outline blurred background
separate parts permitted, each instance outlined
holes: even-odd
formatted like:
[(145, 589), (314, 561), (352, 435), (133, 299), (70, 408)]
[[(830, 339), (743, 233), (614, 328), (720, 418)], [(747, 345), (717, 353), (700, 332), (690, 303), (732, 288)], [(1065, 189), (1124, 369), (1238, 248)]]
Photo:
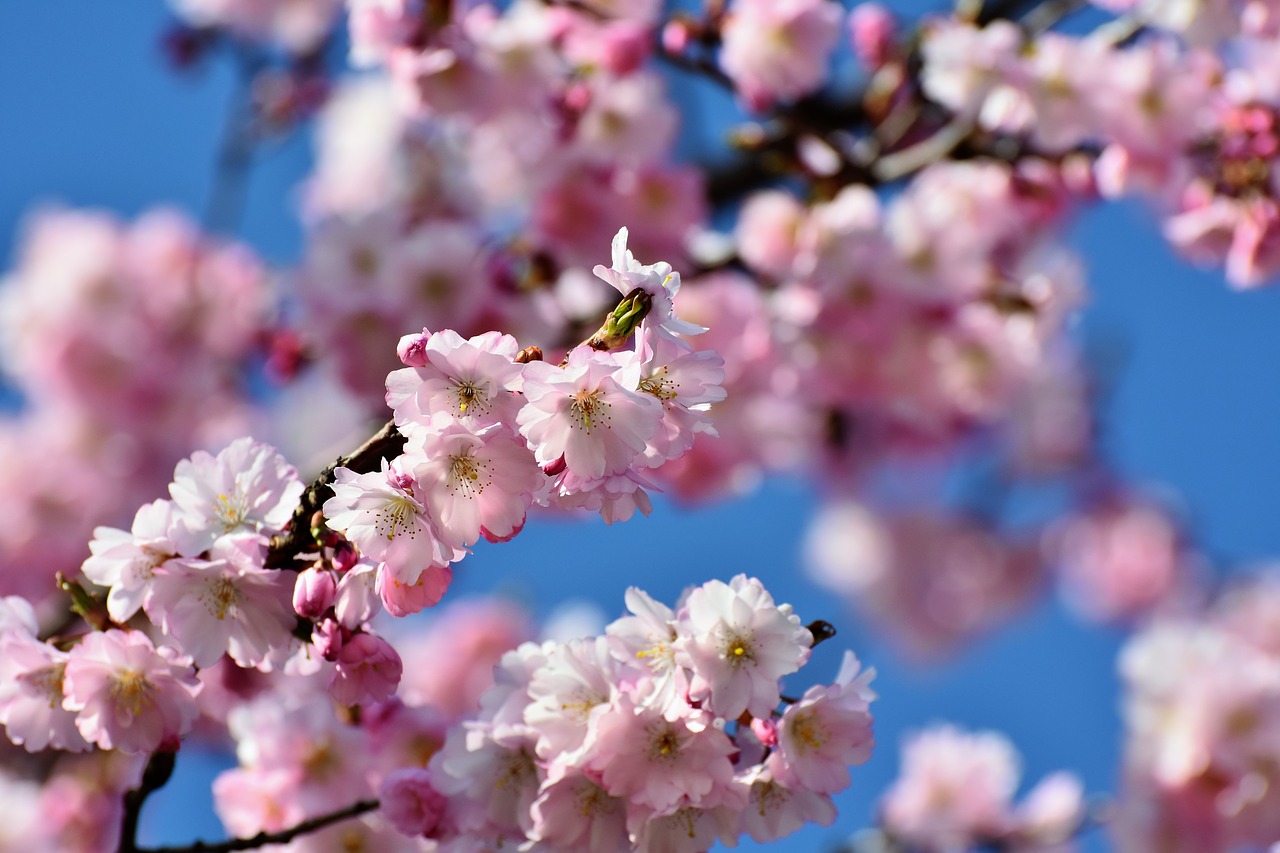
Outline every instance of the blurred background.
[[(479, 546), (458, 570), (450, 599), (505, 594), (543, 620), (563, 613), (568, 601), (604, 622), (620, 614), (624, 589), (634, 584), (671, 603), (687, 585), (744, 572), (760, 577), (779, 600), (791, 602), (803, 620), (826, 619), (840, 634), (818, 650), (797, 689), (833, 677), (846, 646), (875, 669), (877, 750), (842, 796), (836, 826), (804, 829), (771, 849), (802, 851), (832, 849), (873, 820), (874, 799), (896, 775), (904, 734), (941, 720), (1006, 733), (1021, 752), (1026, 786), (1057, 769), (1075, 770), (1093, 795), (1115, 791), (1122, 743), (1116, 656), (1127, 633), (1124, 621), (1101, 624), (1084, 618), (1058, 595), (1029, 595), (976, 635), (927, 655), (914, 654), (811, 578), (804, 553), (812, 522), (824, 504), (820, 489), (802, 477), (770, 474), (744, 493), (701, 504), (658, 495), (652, 516), (608, 527), (600, 521), (535, 517), (512, 543)], [(9, 269), (21, 265), (25, 235), (38, 211), (63, 208), (104, 211), (127, 222), (160, 205), (199, 220), (220, 206), (234, 236), (259, 255), (275, 278), (298, 264), (304, 250), (303, 187), (315, 164), (312, 125), (305, 121), (256, 149), (244, 174), (243, 202), (214, 187), (231, 117), (243, 95), (235, 63), (214, 59), (177, 70), (161, 41), (175, 20), (162, 0), (117, 4), (64, 1), (0, 5), (0, 237)], [(1219, 576), (1270, 560), (1280, 549), (1276, 511), (1280, 466), (1280, 295), (1271, 290), (1232, 292), (1217, 271), (1199, 271), (1174, 257), (1153, 220), (1136, 202), (1082, 210), (1069, 239), (1086, 263), (1089, 297), (1071, 329), (1098, 378), (1098, 451), (1114, 471), (1168, 509), (1200, 555), (1197, 571)], [(209, 783), (234, 758), (209, 750), (183, 749), (176, 779), (147, 804), (140, 841), (151, 845), (224, 837), (210, 805)], [(99, 517), (76, 522), (126, 524), (134, 506), (152, 498), (114, 481), (109, 470), (83, 479), (58, 456), (58, 447), (13, 438), (3, 460), (14, 479), (54, 476), (52, 491), (70, 506), (85, 501)], [(364, 419), (308, 397), (304, 409), (332, 422), (323, 436), (290, 444), (285, 424), (293, 392), (255, 378), (250, 393), (276, 405), (267, 427), (307, 475), (334, 453), (354, 445)], [(673, 72), (670, 79), (677, 103), (701, 102), (699, 127), (686, 129), (679, 151), (696, 157), (735, 116), (732, 106)], [(886, 471), (887, 489), (939, 497), (965, 492), (974, 475), (925, 463)], [(21, 368), (12, 366), (5, 402), (16, 419), (33, 402)], [(1009, 513), (1034, 516), (1057, 499), (1051, 491), (1011, 495)], [(51, 550), (87, 554), (82, 537)], [(84, 335), (96, 332), (91, 307), (82, 306)], [(1086, 836), (1084, 849), (1107, 849), (1095, 831)], [(190, 450), (162, 449), (165, 467)], [(277, 340), (263, 350), (262, 363), (280, 357)], [(145, 457), (154, 451), (145, 439), (129, 452)], [(406, 334), (429, 321), (405, 317)], [(38, 560), (44, 546), (18, 552)], [(56, 304), (57, 293), (29, 295)], [(344, 46), (330, 46), (340, 63)]]

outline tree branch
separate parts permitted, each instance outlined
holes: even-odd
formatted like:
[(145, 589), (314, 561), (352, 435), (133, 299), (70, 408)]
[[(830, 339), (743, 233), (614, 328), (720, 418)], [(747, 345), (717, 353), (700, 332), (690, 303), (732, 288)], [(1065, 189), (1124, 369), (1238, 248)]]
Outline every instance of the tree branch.
[(294, 826), (273, 833), (261, 832), (252, 837), (231, 839), (221, 842), (196, 841), (189, 845), (152, 848), (134, 848), (135, 853), (228, 853), (259, 848), (271, 844), (285, 844), (297, 837), (361, 815), (376, 809), (380, 806), (378, 800), (362, 800), (340, 810), (303, 821)]
[(117, 850), (120, 853), (140, 853), (140, 849), (136, 846), (136, 836), (141, 810), (149, 795), (164, 786), (171, 776), (175, 765), (176, 751), (162, 750), (154, 753), (150, 756), (144, 769), (139, 787), (124, 793), (123, 813)]
[(388, 421), (383, 427), (349, 455), (341, 457), (324, 469), (303, 493), (301, 500), (284, 532), (272, 539), (265, 561), (266, 568), (292, 568), (295, 560), (301, 555), (315, 550), (316, 544), (311, 532), (313, 517), (333, 493), (331, 488), (337, 468), (344, 467), (359, 473), (369, 473), (379, 470), (383, 458), (391, 460), (403, 454), (405, 439), (397, 430), (394, 421)]

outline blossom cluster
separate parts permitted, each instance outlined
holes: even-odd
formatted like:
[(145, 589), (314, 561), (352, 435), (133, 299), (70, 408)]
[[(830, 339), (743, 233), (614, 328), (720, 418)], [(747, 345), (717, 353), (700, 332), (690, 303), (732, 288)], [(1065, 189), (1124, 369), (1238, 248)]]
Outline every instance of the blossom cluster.
[(872, 746), (869, 683), (875, 671), (863, 671), (849, 652), (834, 684), (813, 687), (778, 711), (782, 698), (779, 680), (799, 670), (809, 658), (813, 637), (788, 605), (778, 605), (758, 580), (740, 574), (729, 582), (711, 581), (689, 591), (676, 611), (632, 587), (626, 597), (629, 615), (610, 624), (602, 635), (560, 642), (526, 643), (505, 655), (495, 671), (495, 684), (480, 697), (480, 716), (452, 729), (426, 768), (387, 776), (381, 787), (384, 816), (406, 835), (435, 839), (444, 851), (536, 841), (538, 849), (602, 851), (640, 850), (701, 851), (720, 840), (733, 845), (742, 834), (764, 842), (789, 834), (807, 822), (830, 823), (836, 814), (830, 797), (850, 785), (849, 767), (866, 761)]
[[(693, 350), (678, 334), (703, 331), (675, 317), (671, 297), (679, 288), (679, 275), (667, 264), (641, 265), (626, 248), (627, 230), (621, 230), (613, 243), (613, 267), (596, 267), (596, 274), (616, 287), (624, 297), (596, 336), (569, 352), (560, 366), (528, 356), (513, 337), (493, 332), (465, 339), (451, 330), (405, 336), (398, 349), (405, 367), (387, 376), (387, 402), (406, 441), (404, 452), (367, 475), (338, 467), (332, 495), (323, 506), (328, 528), (344, 535), (376, 569), (374, 583), (387, 609), (397, 616), (437, 603), (451, 580), (451, 567), (481, 538), (503, 542), (520, 532), (531, 505), (595, 510), (609, 523), (651, 510), (646, 473), (684, 455), (698, 433), (713, 433), (706, 410), (724, 397), (722, 360), (714, 353)], [(633, 335), (634, 350), (617, 351)]]
[(1280, 709), (1280, 639), (1274, 618), (1280, 603), (1280, 582), (1273, 568), (1237, 580), (1204, 614), (1162, 618), (1130, 640), (1120, 656), (1120, 669), (1126, 689), (1124, 714), (1127, 733), (1117, 838), (1127, 851), (1203, 851), (1207, 853), (1264, 847), (1280, 837), (1280, 785), (1277, 780)]
[(1014, 851), (1065, 850), (1086, 818), (1082, 784), (1072, 773), (1058, 772), (1044, 778), (1015, 806), (1014, 801), (1020, 782), (1020, 759), (1012, 743), (998, 732), (967, 732), (950, 725), (937, 725), (913, 734), (903, 745), (901, 774), (886, 791), (879, 805), (879, 825), (894, 846), (922, 853), (943, 853), (990, 848)]
[(266, 271), (247, 246), (208, 238), (181, 213), (155, 209), (129, 224), (101, 212), (49, 209), (31, 217), (17, 265), (4, 278), (0, 323), (4, 370), (25, 402), (22, 411), (0, 420), (0, 476), (8, 495), (9, 519), (0, 531), (0, 593), (19, 594), (39, 603), (54, 592), (54, 572), (72, 573), (96, 524), (126, 522), (129, 511), (164, 488), (176, 462), (197, 445), (219, 445), (246, 431), (256, 412), (244, 388), (270, 305)]
[[(87, 579), (107, 589), (105, 630), (90, 632), (66, 650), (38, 639), (34, 612), (24, 599), (12, 596), (0, 643), (4, 688), (0, 692), (0, 718), (10, 739), (32, 752), (44, 749), (83, 750), (91, 745), (133, 753), (175, 747), (198, 717), (196, 667), (208, 668), (227, 655), (240, 666), (270, 670), (283, 664), (296, 645), (291, 638), (296, 619), (290, 606), (291, 577), (262, 567), (268, 540), (288, 522), (303, 487), (294, 470), (271, 448), (243, 438), (215, 457), (202, 451), (177, 465), (170, 498), (140, 507), (130, 531), (99, 526), (82, 570)], [(144, 631), (124, 627), (142, 609), (161, 638), (158, 644)]]

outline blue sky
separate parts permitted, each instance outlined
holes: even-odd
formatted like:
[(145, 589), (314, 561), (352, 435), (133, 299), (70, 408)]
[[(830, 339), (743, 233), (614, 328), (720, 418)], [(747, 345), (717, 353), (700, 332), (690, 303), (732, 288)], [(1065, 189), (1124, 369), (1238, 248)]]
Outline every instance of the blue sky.
[[(1078, 771), (1091, 792), (1112, 791), (1120, 735), (1114, 658), (1123, 635), (1083, 625), (1049, 601), (940, 668), (910, 667), (802, 575), (798, 546), (816, 498), (803, 483), (778, 479), (747, 498), (696, 509), (660, 500), (652, 517), (612, 527), (535, 521), (510, 545), (482, 548), (462, 566), (454, 595), (476, 594), (502, 587), (544, 614), (573, 591), (615, 614), (627, 585), (637, 585), (670, 602), (686, 584), (743, 572), (755, 574), (805, 619), (825, 618), (841, 629), (840, 637), (820, 649), (810, 667), (812, 682), (831, 678), (846, 643), (878, 669), (877, 755), (856, 773), (837, 828), (812, 828), (770, 849), (808, 852), (831, 844), (868, 821), (873, 797), (896, 772), (898, 744), (906, 731), (941, 719), (1007, 732), (1022, 751), (1029, 780), (1063, 767)], [(1280, 554), (1276, 492), (1280, 477), (1280, 292), (1232, 293), (1217, 272), (1200, 272), (1176, 260), (1160, 238), (1157, 222), (1137, 203), (1088, 212), (1071, 238), (1087, 259), (1093, 296), (1078, 333), (1086, 340), (1119, 342), (1126, 356), (1102, 420), (1107, 457), (1130, 479), (1178, 493), (1206, 552), (1229, 567)], [(11, 260), (24, 214), (42, 204), (101, 207), (129, 217), (157, 203), (199, 213), (209, 189), (215, 147), (230, 94), (231, 69), (217, 62), (195, 76), (167, 72), (156, 44), (168, 15), (160, 0), (126, 3), (62, 2), (0, 4), (0, 254)], [(309, 166), (309, 143), (298, 137), (273, 154), (254, 174), (241, 235), (272, 262), (287, 264), (297, 255), (296, 187)], [(209, 777), (226, 759), (183, 753), (178, 777), (147, 809), (143, 841), (155, 844), (221, 836), (207, 804)]]

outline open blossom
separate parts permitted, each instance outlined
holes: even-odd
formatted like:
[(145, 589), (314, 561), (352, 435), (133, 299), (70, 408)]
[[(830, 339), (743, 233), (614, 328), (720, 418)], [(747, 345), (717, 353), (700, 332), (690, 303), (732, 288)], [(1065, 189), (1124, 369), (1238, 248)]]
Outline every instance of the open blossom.
[(199, 713), (194, 694), (198, 685), (189, 663), (164, 646), (157, 650), (143, 632), (112, 630), (88, 634), (69, 654), (64, 673), (65, 707), (77, 713), (76, 725), (85, 739), (103, 749), (116, 749), (126, 752), (152, 752), (163, 745), (173, 743), (190, 729)]
[(269, 669), (272, 653), (287, 646), (296, 621), (291, 604), (290, 575), (262, 568), (261, 544), (253, 537), (225, 537), (213, 546), (207, 560), (190, 558), (173, 560), (166, 564), (154, 580), (154, 591), (146, 605), (148, 615), (199, 668), (211, 666), (226, 653), (242, 667)]
[(875, 673), (874, 669), (860, 673), (860, 665), (853, 653), (846, 651), (841, 669), (833, 686), (812, 686), (798, 701), (787, 708), (777, 726), (777, 750), (767, 763), (778, 781), (804, 790), (832, 794), (841, 791), (850, 784), (849, 766), (863, 763), (870, 757), (873, 741), (869, 706), (875, 695), (868, 686)]
[(606, 637), (572, 640), (555, 648), (535, 673), (528, 687), (530, 702), (524, 713), (524, 721), (538, 734), (537, 755), (547, 760), (563, 757), (581, 746), (587, 738), (589, 725), (607, 710), (608, 703), (617, 689), (617, 665), (610, 655)]
[(304, 488), (294, 468), (274, 448), (246, 437), (236, 440), (215, 457), (202, 450), (178, 463), (170, 489), (173, 501), (180, 513), (172, 535), (182, 556), (195, 556), (209, 548), (219, 536), (243, 532), (257, 533), (266, 538), (282, 529), (289, 521)]
[(627, 848), (629, 843), (627, 825), (627, 800), (610, 794), (591, 775), (568, 765), (557, 764), (552, 766), (532, 808), (534, 827), (530, 837), (558, 849), (580, 850), (586, 853), (610, 853)]
[(900, 777), (886, 793), (881, 805), (883, 823), (888, 833), (917, 849), (931, 853), (946, 853), (967, 849), (982, 839), (999, 838), (1013, 826), (1012, 802), (1020, 774), (1018, 755), (1009, 741), (995, 732), (967, 733), (950, 726), (940, 726), (915, 734), (904, 746)]
[(455, 332), (447, 329), (436, 333), (423, 333), (428, 336), (420, 348), (411, 350), (415, 362), (425, 358), (425, 363), (394, 371), (386, 377), (386, 403), (394, 410), (396, 424), (405, 435), (411, 436), (428, 429), (433, 415), (444, 414), (480, 425), (512, 422), (520, 399), (510, 392), (519, 390), (523, 367), (512, 360), (520, 348), (512, 336), (491, 332), (465, 340)]
[(587, 763), (588, 768), (600, 774), (601, 784), (609, 793), (661, 813), (681, 804), (715, 806), (723, 804), (730, 798), (733, 770), (730, 758), (736, 749), (724, 732), (695, 715), (671, 721), (655, 710), (640, 708), (624, 693), (599, 719), (597, 737)]
[(68, 654), (36, 639), (33, 635), (18, 631), (0, 632), (0, 719), (10, 740), (32, 752), (50, 748), (77, 751), (89, 749), (89, 745), (78, 731), (74, 713), (64, 708), (64, 672), (69, 658)]
[(384, 459), (382, 471), (359, 475), (344, 467), (335, 470), (334, 496), (325, 502), (323, 509), (329, 527), (344, 534), (369, 559), (384, 562), (395, 577), (403, 583), (413, 584), (429, 566), (445, 566), (462, 555), (442, 541), (420, 498), (413, 475), (404, 470), (401, 461), (388, 465)]
[(109, 527), (97, 527), (90, 545), (91, 556), (82, 564), (82, 571), (87, 578), (97, 584), (110, 588), (107, 599), (108, 614), (118, 623), (124, 623), (142, 607), (158, 568), (177, 555), (177, 546), (172, 537), (174, 522), (174, 506), (171, 501), (157, 500), (138, 509), (130, 533)]
[(483, 533), (487, 539), (502, 541), (519, 532), (543, 476), (527, 447), (511, 430), (497, 423), (476, 430), (463, 423), (455, 423), (422, 436), (421, 444), (410, 448), (406, 464), (412, 464), (428, 508), (442, 536), (459, 547), (473, 545)]
[(642, 334), (642, 351), (643, 365), (638, 390), (659, 399), (663, 408), (661, 424), (646, 445), (645, 458), (647, 464), (654, 468), (679, 457), (690, 448), (699, 433), (716, 435), (709, 412), (711, 404), (725, 400), (723, 359), (712, 351), (695, 351), (678, 339), (654, 334)]
[(750, 105), (757, 109), (767, 107), (778, 101), (789, 101), (810, 93), (821, 86), (827, 72), (827, 62), (840, 39), (842, 10), (839, 4), (823, 0), (737, 0), (723, 29), (724, 44), (720, 64)]
[(612, 653), (620, 662), (642, 669), (648, 678), (649, 688), (641, 704), (645, 706), (654, 706), (664, 713), (686, 691), (687, 679), (684, 669), (677, 664), (674, 645), (678, 637), (674, 611), (638, 588), (629, 586), (624, 599), (628, 610), (632, 615), (623, 617), (610, 624), (606, 630)]
[(521, 433), (528, 439), (539, 465), (549, 466), (563, 459), (568, 470), (588, 480), (621, 473), (632, 465), (658, 427), (663, 409), (652, 395), (638, 393), (640, 366), (632, 354), (601, 353), (581, 346), (572, 352), (564, 368), (537, 361), (526, 366), (524, 393), (527, 401), (517, 418)]
[(737, 575), (729, 584), (719, 581), (709, 582), (691, 592), (681, 613), (681, 636), (675, 644), (677, 660), (692, 671), (689, 694), (693, 700), (703, 700), (718, 715), (734, 720), (745, 711), (756, 717), (768, 717), (780, 702), (779, 678), (798, 670), (808, 660), (813, 639), (789, 605), (777, 605), (758, 579)]
[(771, 769), (767, 765), (753, 768), (743, 780), (749, 786), (748, 805), (743, 811), (743, 829), (756, 841), (762, 843), (773, 841), (790, 834), (808, 823), (826, 826), (834, 822), (836, 817), (836, 808), (829, 795), (801, 787), (788, 787), (774, 779)]

